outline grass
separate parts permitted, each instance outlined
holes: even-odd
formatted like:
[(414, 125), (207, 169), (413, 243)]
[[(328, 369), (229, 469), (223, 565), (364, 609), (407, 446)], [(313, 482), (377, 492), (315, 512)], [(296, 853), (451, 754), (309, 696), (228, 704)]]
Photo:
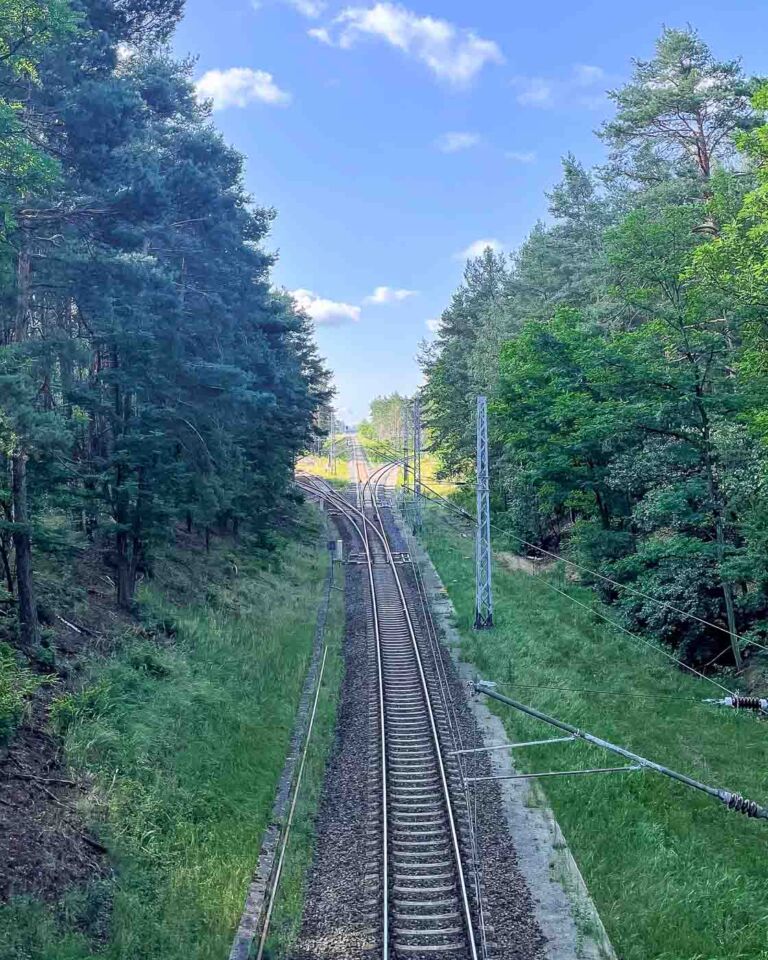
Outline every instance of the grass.
[[(232, 573), (200, 595), (200, 584), (188, 577), (187, 597), (201, 596), (199, 604), (173, 605), (155, 587), (145, 591), (141, 601), (150, 622), (173, 625), (174, 636), (160, 643), (137, 632), (109, 660), (92, 663), (87, 684), (80, 693), (59, 698), (53, 714), (71, 764), (84, 770), (93, 786), (84, 811), (110, 852), (117, 871), (114, 881), (78, 892), (53, 912), (33, 902), (19, 901), (0, 909), (0, 959), (5, 960), (219, 960), (227, 955), (271, 808), (311, 652), (316, 614), (327, 560), (315, 534), (308, 543), (286, 543), (277, 560), (265, 567), (264, 559), (242, 552), (221, 559)], [(112, 904), (111, 923), (100, 944), (82, 933), (106, 897)], [(338, 609), (328, 625), (332, 635), (339, 629)], [(183, 565), (176, 563), (176, 596)]]
[[(621, 634), (525, 573), (494, 569), (495, 629), (473, 632), (474, 582), (471, 540), (461, 538), (432, 507), (427, 512), (424, 540), (457, 610), (463, 658), (475, 665), (481, 678), (497, 681), (501, 692), (705, 782), (737, 791), (764, 804), (768, 803), (768, 768), (766, 764), (766, 724), (749, 713), (723, 710), (699, 701), (719, 694), (708, 683), (680, 672), (661, 655)], [(545, 790), (621, 960), (768, 960), (768, 910), (765, 893), (768, 883), (768, 824), (731, 813), (716, 801), (650, 772), (545, 781)], [(623, 764), (622, 758), (573, 742), (517, 752), (518, 762), (525, 771)], [(558, 734), (500, 704), (488, 701), (515, 739), (537, 739)], [(584, 602), (595, 602), (591, 592), (571, 585), (568, 592)]]
[[(457, 490), (457, 484), (452, 481), (436, 479), (440, 468), (439, 459), (433, 454), (422, 451), (421, 458), (421, 481), (445, 497)], [(402, 455), (401, 445), (369, 438), (358, 433), (357, 439), (366, 451), (372, 463), (383, 463)], [(399, 467), (389, 475), (395, 486), (401, 486), (403, 481), (403, 467)], [(413, 452), (411, 448), (411, 457)]]
[(334, 741), (339, 690), (343, 674), (343, 663), (340, 639), (343, 632), (344, 617), (343, 594), (335, 589), (332, 593), (326, 632), (329, 642), (329, 650), (311, 739), (286, 853), (286, 858), (267, 944), (267, 960), (287, 957), (300, 929), (306, 881), (314, 853), (315, 839), (314, 823), (325, 777), (326, 764)]
[(428, 453), (422, 453), (421, 466), (422, 481), (436, 492), (444, 496), (448, 496), (457, 490), (457, 484), (453, 481), (436, 479), (440, 468), (440, 463), (438, 459), (435, 455)]
[(22, 666), (16, 653), (10, 645), (0, 641), (0, 745), (4, 744), (28, 711), (30, 699), (42, 684), (54, 682), (52, 677), (43, 677)]
[(346, 475), (347, 467), (346, 462), (338, 461), (337, 459), (335, 472), (330, 469), (327, 456), (318, 457), (313, 455), (306, 455), (297, 463), (297, 470), (307, 473), (329, 480), (335, 480), (339, 479), (340, 475)]

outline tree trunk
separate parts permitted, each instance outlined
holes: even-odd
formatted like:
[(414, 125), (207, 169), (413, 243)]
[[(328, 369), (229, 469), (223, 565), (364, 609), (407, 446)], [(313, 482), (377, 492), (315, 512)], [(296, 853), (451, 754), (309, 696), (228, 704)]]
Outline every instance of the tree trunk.
[(600, 517), (601, 525), (604, 530), (609, 530), (611, 526), (610, 512), (602, 497), (597, 489), (593, 490)]
[(116, 471), (115, 495), (116, 499), (115, 510), (115, 518), (117, 529), (115, 536), (116, 582), (117, 603), (121, 609), (130, 610), (132, 606), (135, 584), (135, 579), (131, 557), (129, 522), (129, 511), (128, 492), (125, 487), (126, 478), (124, 468), (118, 464)]
[(11, 459), (12, 487), (12, 497), (15, 527), (13, 533), (13, 539), (16, 562), (16, 576), (18, 603), (19, 636), (21, 648), (30, 655), (36, 652), (39, 646), (40, 637), (32, 570), (31, 542), (27, 499), (26, 456), (23, 452), (16, 452)]
[(125, 531), (117, 534), (116, 540), (117, 554), (117, 600), (119, 608), (130, 611), (133, 603), (134, 583), (131, 574), (131, 564), (128, 555), (128, 537)]
[[(705, 452), (705, 460), (709, 493), (715, 520), (715, 531), (717, 550), (718, 566), (724, 562), (726, 551), (726, 541), (723, 518), (723, 511), (719, 488), (716, 481), (711, 457), (708, 448)], [(740, 670), (742, 666), (742, 660), (737, 633), (733, 598), (732, 585), (724, 579), (721, 572), (721, 587), (725, 603), (728, 628), (733, 656), (736, 668)]]
[[(18, 445), (11, 457), (11, 495), (14, 526), (12, 537), (15, 553), (18, 608), (19, 636), (21, 648), (31, 656), (39, 647), (40, 636), (32, 568), (32, 555), (27, 494), (27, 453)], [(17, 263), (17, 298), (14, 337), (17, 342), (22, 342), (27, 338), (29, 315), (31, 275), (31, 262), (27, 237), (22, 237)]]
[(4, 575), (8, 592), (11, 596), (15, 595), (14, 581), (9, 558), (8, 547), (8, 543), (5, 533), (0, 538), (0, 557), (2, 561)]

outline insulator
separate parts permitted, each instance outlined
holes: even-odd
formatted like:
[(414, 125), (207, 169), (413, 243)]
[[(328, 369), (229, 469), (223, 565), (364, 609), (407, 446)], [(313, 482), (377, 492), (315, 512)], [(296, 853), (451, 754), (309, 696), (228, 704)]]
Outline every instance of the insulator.
[(740, 696), (736, 695), (731, 697), (731, 706), (737, 709), (748, 709), (759, 710), (763, 709), (763, 703), (765, 702), (758, 697)]
[(756, 817), (758, 814), (758, 804), (754, 801), (749, 800), (739, 794), (731, 794), (727, 802), (728, 809), (738, 813), (742, 813), (748, 817)]

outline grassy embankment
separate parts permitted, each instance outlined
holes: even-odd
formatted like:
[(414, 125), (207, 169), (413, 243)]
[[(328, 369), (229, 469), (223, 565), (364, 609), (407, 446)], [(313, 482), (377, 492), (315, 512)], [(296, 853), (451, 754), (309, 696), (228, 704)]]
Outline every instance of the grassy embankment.
[(321, 455), (308, 454), (301, 457), (296, 464), (297, 471), (309, 473), (322, 478), (336, 485), (344, 485), (348, 482), (349, 462), (352, 450), (350, 440), (345, 436), (338, 436), (335, 445), (335, 470), (329, 466), (330, 442), (327, 438), (323, 444)]
[[(428, 485), (436, 492), (446, 496), (454, 492), (457, 488), (456, 482), (437, 479), (440, 463), (437, 457), (432, 454), (423, 452), (421, 456), (421, 472), (422, 482)], [(357, 438), (367, 453), (372, 463), (383, 463), (401, 455), (401, 451), (390, 443), (383, 442), (358, 434)], [(402, 467), (399, 467), (389, 476), (393, 477), (395, 485), (400, 486), (403, 480), (403, 474)]]
[[(643, 755), (702, 780), (768, 803), (768, 766), (766, 762), (766, 723), (747, 712), (738, 713), (697, 702), (720, 694), (708, 683), (683, 673), (657, 652), (638, 644), (525, 573), (494, 569), (496, 629), (478, 634), (472, 630), (474, 591), (472, 542), (446, 526), (432, 506), (423, 538), (457, 610), (463, 658), (475, 665), (481, 678), (498, 681), (500, 691)], [(768, 824), (731, 813), (716, 801), (652, 773), (629, 773), (545, 781), (546, 792), (621, 960), (766, 960), (768, 956)], [(620, 757), (573, 743), (518, 751), (518, 763), (525, 771), (624, 764)], [(515, 739), (537, 739), (558, 733), (500, 704), (489, 701)], [(595, 603), (591, 592), (572, 585), (567, 590), (582, 602)], [(610, 697), (589, 691), (610, 691)]]
[[(274, 558), (222, 550), (214, 560), (225, 573), (203, 593), (204, 569), (190, 569), (184, 556), (169, 556), (161, 565), (165, 591), (153, 585), (140, 598), (147, 625), (172, 624), (172, 635), (161, 641), (153, 628), (126, 635), (111, 658), (91, 662), (83, 691), (59, 698), (51, 715), (72, 766), (85, 772), (91, 786), (84, 810), (115, 864), (115, 878), (99, 881), (52, 908), (24, 899), (0, 908), (0, 958), (9, 960), (220, 960), (228, 954), (286, 754), (295, 713), (307, 669), (327, 561), (319, 525), (302, 543), (286, 542)], [(293, 843), (279, 925), (284, 939), (300, 906), (304, 871), (311, 855), (311, 821), (333, 728), (336, 693), (340, 678), (341, 594), (333, 590), (327, 633), (332, 646), (307, 778), (300, 827)], [(92, 937), (98, 914), (105, 916), (100, 940)]]

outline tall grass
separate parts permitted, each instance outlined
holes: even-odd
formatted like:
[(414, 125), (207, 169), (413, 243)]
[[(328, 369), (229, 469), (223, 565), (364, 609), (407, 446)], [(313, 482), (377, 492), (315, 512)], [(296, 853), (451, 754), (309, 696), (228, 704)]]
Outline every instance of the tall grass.
[(18, 655), (10, 645), (0, 641), (0, 745), (4, 744), (23, 717), (28, 712), (30, 699), (43, 683), (53, 683), (53, 677), (42, 677), (21, 664)]
[(343, 674), (341, 641), (344, 619), (344, 609), (341, 592), (333, 592), (326, 632), (329, 643), (329, 650), (318, 701), (317, 713), (307, 750), (307, 758), (286, 851), (286, 857), (267, 943), (267, 960), (279, 960), (288, 957), (300, 930), (306, 885), (315, 849), (315, 821), (325, 780), (326, 765), (335, 736), (338, 695)]
[[(15, 904), (0, 913), (0, 957), (18, 960), (130, 960), (220, 960), (228, 954), (287, 750), (295, 713), (309, 660), (326, 559), (316, 544), (286, 544), (277, 567), (266, 571), (256, 559), (237, 556), (238, 575), (229, 585), (208, 593), (207, 602), (182, 608), (170, 605), (157, 590), (147, 590), (141, 600), (153, 621), (174, 623), (176, 636), (164, 646), (138, 637), (128, 640), (111, 660), (92, 664), (89, 681), (81, 693), (60, 699), (53, 718), (63, 734), (69, 759), (88, 774), (94, 786), (85, 810), (116, 863), (116, 876), (108, 891), (113, 911), (104, 946), (98, 948), (78, 931), (99, 890), (87, 891), (54, 914), (34, 904)], [(199, 591), (199, 584), (189, 583), (189, 597)], [(330, 626), (338, 630), (338, 615)]]
[[(429, 509), (424, 538), (456, 608), (464, 659), (475, 665), (481, 678), (498, 681), (500, 691), (694, 777), (768, 803), (767, 724), (751, 714), (728, 711), (699, 702), (719, 693), (704, 681), (683, 673), (654, 650), (639, 645), (525, 573), (494, 569), (495, 629), (473, 632), (474, 581), (471, 543), (446, 526), (433, 507)], [(768, 824), (730, 813), (718, 802), (650, 772), (546, 781), (546, 792), (621, 960), (766, 960), (768, 956)], [(527, 771), (621, 764), (620, 759), (585, 745), (571, 743), (516, 752), (518, 764)], [(488, 701), (515, 739), (539, 739), (552, 730), (493, 701)], [(582, 601), (594, 602), (587, 591), (571, 585), (569, 592)]]

